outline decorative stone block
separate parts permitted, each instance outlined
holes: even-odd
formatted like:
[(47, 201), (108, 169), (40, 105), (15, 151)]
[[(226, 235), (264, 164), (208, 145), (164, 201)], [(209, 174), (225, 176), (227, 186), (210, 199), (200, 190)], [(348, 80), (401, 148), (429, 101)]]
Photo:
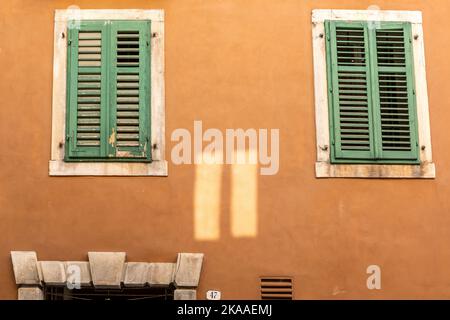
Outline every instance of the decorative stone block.
[(130, 287), (144, 287), (147, 281), (148, 267), (149, 263), (133, 262), (127, 262), (125, 268), (125, 273), (123, 282), (125, 286)]
[(174, 292), (174, 300), (196, 300), (196, 290), (186, 289), (176, 289)]
[(150, 286), (167, 286), (174, 282), (174, 272), (176, 267), (175, 263), (150, 263), (149, 265), (148, 276), (147, 281)]
[(11, 255), (16, 284), (20, 285), (31, 284), (40, 284), (39, 274), (37, 264), (37, 257), (36, 252), (32, 251), (11, 251)]
[(43, 290), (41, 288), (37, 287), (22, 287), (18, 289), (18, 300), (44, 300)]
[(39, 261), (37, 261), (37, 269), (38, 271), (39, 283), (41, 283), (45, 280), (43, 280), (43, 275), (41, 265)]
[(178, 255), (176, 271), (175, 278), (175, 282), (177, 287), (197, 287), (199, 283), (200, 276), (204, 254), (200, 253), (179, 253)]
[[(90, 269), (89, 262), (81, 261), (65, 261), (65, 267), (66, 281), (75, 284), (79, 281), (80, 286), (90, 286), (92, 281)], [(79, 275), (78, 273), (79, 270)]]
[(65, 266), (63, 262), (55, 261), (40, 261), (39, 263), (43, 278), (43, 280), (46, 284), (57, 285), (64, 285), (66, 282), (66, 275)]
[(99, 287), (103, 287), (120, 288), (122, 277), (124, 270), (124, 266), (126, 254), (125, 252), (89, 252), (88, 254), (89, 260), (92, 279), (94, 286)]

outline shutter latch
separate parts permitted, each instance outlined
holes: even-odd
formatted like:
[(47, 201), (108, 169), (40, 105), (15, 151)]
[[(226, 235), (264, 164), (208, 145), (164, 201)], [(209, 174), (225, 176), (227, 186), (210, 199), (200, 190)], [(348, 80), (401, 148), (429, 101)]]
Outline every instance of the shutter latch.
[(72, 146), (74, 150), (75, 148), (75, 141), (74, 136), (74, 132), (73, 129), (71, 134), (70, 132), (69, 136), (68, 134), (66, 138), (68, 142), (71, 140), (72, 140)]

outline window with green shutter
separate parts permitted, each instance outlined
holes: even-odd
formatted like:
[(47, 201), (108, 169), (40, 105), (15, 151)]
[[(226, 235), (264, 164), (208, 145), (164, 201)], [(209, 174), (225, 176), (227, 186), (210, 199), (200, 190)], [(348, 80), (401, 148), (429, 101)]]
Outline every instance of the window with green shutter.
[(150, 50), (150, 21), (111, 21), (85, 21), (69, 23), (68, 38), (67, 106), (66, 119), (66, 138), (65, 161), (134, 161), (147, 162), (151, 161), (150, 134)]
[(330, 113), (331, 162), (336, 163), (397, 163), (414, 164), (419, 162), (416, 103), (414, 83), (411, 23), (393, 22), (359, 22), (325, 21), (329, 104)]

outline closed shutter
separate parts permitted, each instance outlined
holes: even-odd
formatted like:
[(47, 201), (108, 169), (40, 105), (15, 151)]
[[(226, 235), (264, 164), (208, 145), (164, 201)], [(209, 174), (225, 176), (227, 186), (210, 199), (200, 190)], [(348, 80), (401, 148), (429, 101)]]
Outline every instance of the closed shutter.
[(383, 159), (417, 159), (416, 111), (413, 68), (410, 24), (396, 23), (384, 24), (375, 30), (376, 45), (377, 57), (376, 55), (379, 102), (379, 115), (380, 123), (379, 128), (381, 136), (380, 141), (381, 141), (380, 152)]
[(369, 159), (374, 157), (374, 147), (371, 109), (372, 109), (369, 51), (369, 47), (367, 26), (362, 23), (334, 23), (328, 25), (328, 40), (333, 49), (329, 58), (330, 78), (330, 95), (333, 105), (332, 119), (333, 123), (335, 154), (336, 158), (363, 159)]
[(84, 158), (97, 158), (104, 157), (106, 153), (106, 146), (104, 142), (106, 137), (106, 100), (107, 96), (105, 79), (107, 71), (106, 50), (105, 44), (107, 35), (105, 24), (101, 22), (82, 22), (75, 28), (69, 29), (68, 36), (69, 45), (68, 50), (68, 95), (68, 112), (67, 116), (66, 153), (69, 157)]
[(68, 104), (66, 142), (66, 160), (71, 161), (95, 160), (104, 161), (150, 161), (151, 150), (149, 146), (150, 134), (150, 21), (84, 21), (78, 24), (74, 23), (68, 25), (77, 26), (69, 30), (68, 63)]
[(327, 59), (330, 111), (330, 127), (332, 146), (332, 162), (345, 163), (371, 162), (392, 163), (406, 162), (411, 163), (418, 160), (416, 113), (412, 59), (410, 23), (389, 23), (345, 22), (328, 21), (326, 25), (327, 39)]
[(113, 108), (111, 116), (111, 136), (115, 138), (110, 141), (115, 152), (114, 156), (119, 157), (146, 158), (150, 153), (148, 145), (150, 137), (149, 77), (150, 73), (149, 67), (150, 41), (149, 33), (150, 27), (150, 22), (141, 22), (120, 21), (112, 23), (112, 44), (111, 93), (111, 101)]

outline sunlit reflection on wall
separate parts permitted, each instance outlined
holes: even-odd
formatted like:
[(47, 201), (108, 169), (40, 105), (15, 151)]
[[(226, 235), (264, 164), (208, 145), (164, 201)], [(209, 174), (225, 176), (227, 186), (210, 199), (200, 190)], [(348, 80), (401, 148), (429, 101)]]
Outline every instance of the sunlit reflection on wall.
[[(231, 164), (231, 188), (230, 192), (231, 196), (231, 206), (230, 210), (231, 220), (231, 233), (233, 237), (241, 238), (248, 237), (256, 237), (257, 233), (257, 225), (258, 181), (258, 165), (252, 161), (248, 161), (247, 164)], [(247, 159), (256, 159), (256, 155), (251, 154), (257, 150), (253, 150), (251, 151), (247, 151)]]
[[(238, 151), (233, 155), (234, 161), (230, 166), (230, 188), (229, 192), (230, 198), (229, 216), (231, 236), (237, 238), (251, 238), (257, 236), (257, 229), (258, 219), (257, 215), (258, 195), (258, 167), (256, 150)], [(195, 166), (194, 197), (194, 236), (196, 240), (203, 241), (211, 241), (218, 240), (221, 235), (221, 218), (222, 190), (224, 170), (223, 164), (214, 164), (210, 155), (206, 159), (204, 154)]]
[(220, 236), (220, 218), (221, 196), (221, 192), (223, 169), (223, 165), (219, 164), (197, 164), (195, 168), (194, 195), (194, 236), (196, 240), (201, 240), (205, 241), (218, 240)]

